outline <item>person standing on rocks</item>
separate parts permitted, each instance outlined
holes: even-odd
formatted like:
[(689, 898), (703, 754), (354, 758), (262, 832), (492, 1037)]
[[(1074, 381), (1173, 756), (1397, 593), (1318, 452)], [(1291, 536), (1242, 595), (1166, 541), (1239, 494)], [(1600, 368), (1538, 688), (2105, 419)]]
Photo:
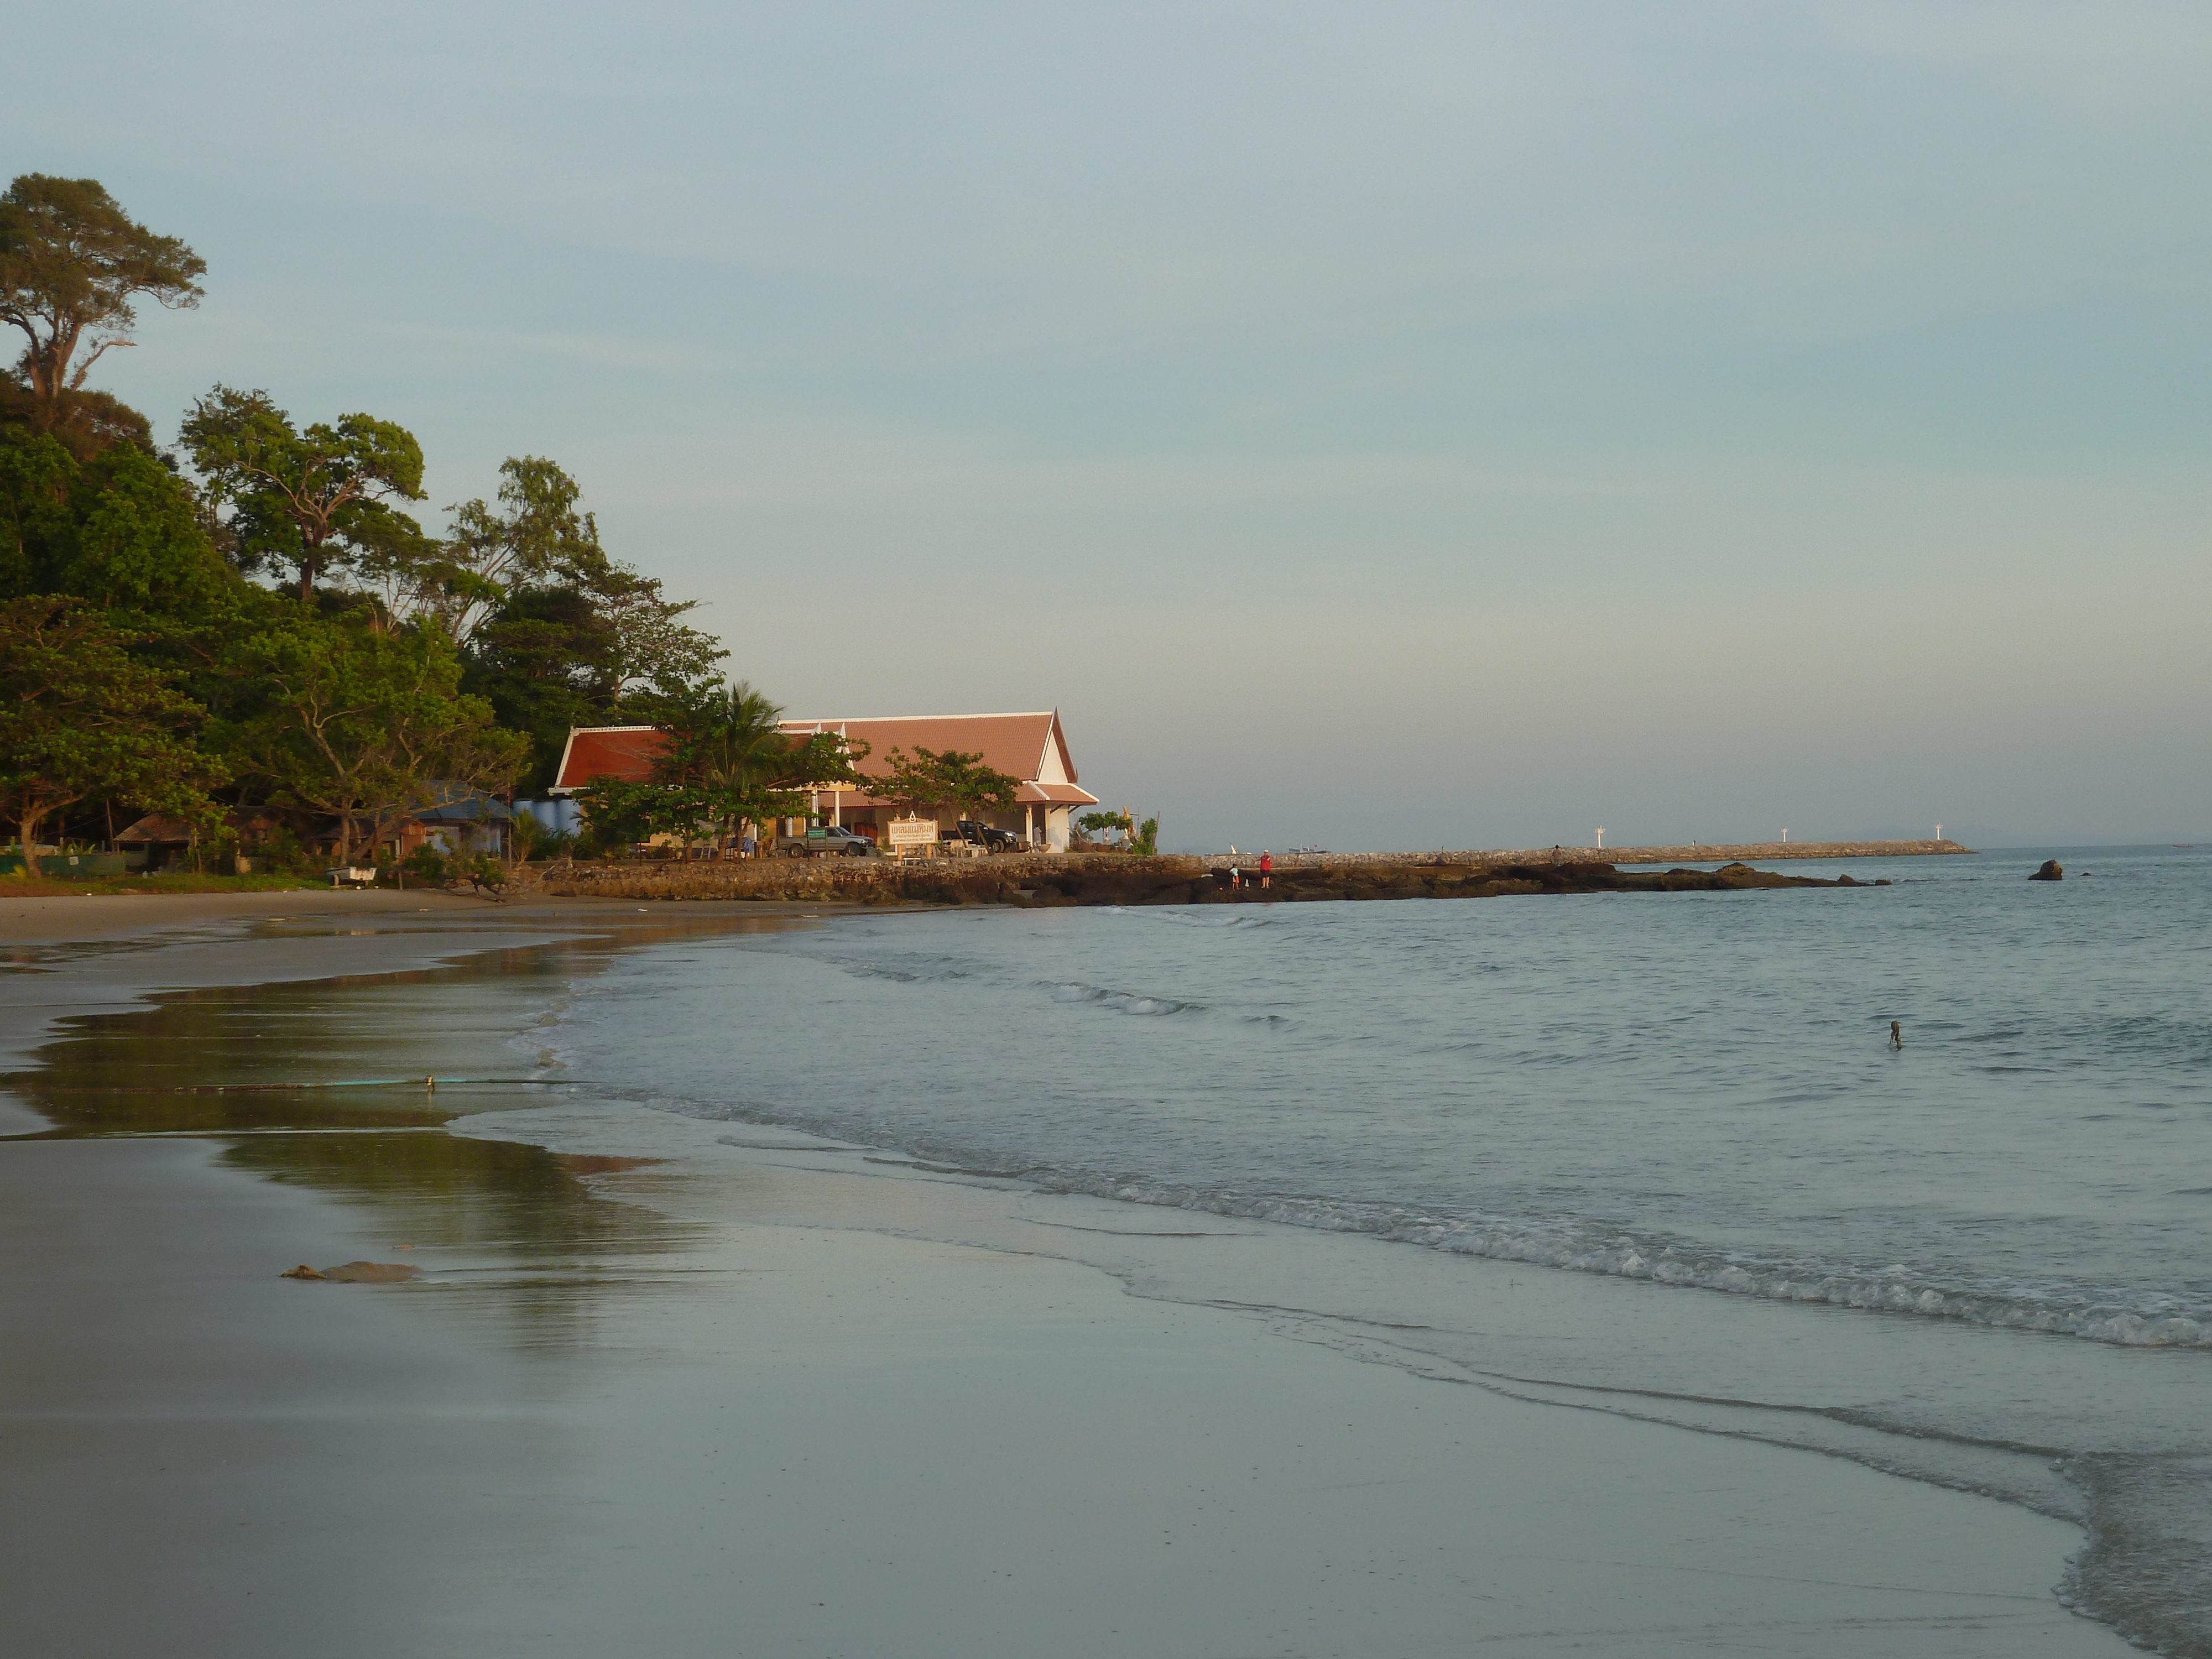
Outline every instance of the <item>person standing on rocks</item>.
[(1273, 866), (1271, 852), (1264, 848), (1260, 866), (1261, 878), (1261, 887), (1264, 890), (1270, 888)]

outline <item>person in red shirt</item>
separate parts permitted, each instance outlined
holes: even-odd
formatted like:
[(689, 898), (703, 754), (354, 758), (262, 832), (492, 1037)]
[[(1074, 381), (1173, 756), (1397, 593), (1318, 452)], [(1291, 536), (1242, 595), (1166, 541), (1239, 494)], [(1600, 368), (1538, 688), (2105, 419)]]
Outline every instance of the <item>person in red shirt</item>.
[(1260, 863), (1261, 885), (1263, 890), (1270, 888), (1273, 866), (1271, 852), (1263, 848), (1263, 854)]

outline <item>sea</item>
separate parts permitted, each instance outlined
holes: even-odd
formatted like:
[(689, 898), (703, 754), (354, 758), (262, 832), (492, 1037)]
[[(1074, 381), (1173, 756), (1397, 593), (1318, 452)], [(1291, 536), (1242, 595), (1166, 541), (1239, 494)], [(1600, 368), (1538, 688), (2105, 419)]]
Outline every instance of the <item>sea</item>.
[[(572, 987), (558, 1024), (526, 1037), (544, 1075), (618, 1085), (623, 1107), (794, 1130), (905, 1158), (937, 1176), (1362, 1240), (1362, 1272), (1273, 1286), (1270, 1303), (1388, 1359), (1516, 1394), (1801, 1446), (2063, 1516), (2085, 1528), (2061, 1597), (2148, 1647), (2212, 1656), (2212, 849), (2045, 848), (1788, 867), (1892, 883), (1856, 889), (860, 915), (801, 931), (690, 938), (623, 954)], [(1198, 1301), (1238, 1300), (1200, 1272), (1132, 1288)], [(2066, 867), (2059, 884), (2026, 879), (2050, 855)], [(1510, 1282), (1513, 1315), (1498, 1316), (1490, 1290)]]

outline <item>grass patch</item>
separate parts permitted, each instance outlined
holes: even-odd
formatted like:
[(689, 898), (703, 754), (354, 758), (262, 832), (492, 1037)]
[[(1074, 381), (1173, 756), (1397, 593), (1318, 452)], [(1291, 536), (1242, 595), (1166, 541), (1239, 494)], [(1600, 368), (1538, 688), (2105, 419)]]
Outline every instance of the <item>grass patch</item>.
[(46, 878), (27, 878), (18, 876), (0, 876), (0, 899), (96, 895), (198, 894), (243, 892), (276, 892), (328, 889), (327, 881), (289, 874), (225, 876), (185, 872), (163, 872), (62, 881)]

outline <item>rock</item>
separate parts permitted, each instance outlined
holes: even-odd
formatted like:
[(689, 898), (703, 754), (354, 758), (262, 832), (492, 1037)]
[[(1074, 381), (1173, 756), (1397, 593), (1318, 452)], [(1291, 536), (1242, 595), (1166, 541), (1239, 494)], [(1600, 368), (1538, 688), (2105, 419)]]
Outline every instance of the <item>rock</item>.
[(2056, 882), (2064, 879), (2064, 873), (2059, 863), (2055, 859), (2045, 860), (2039, 868), (2027, 878), (2031, 880)]
[(381, 1264), (357, 1260), (321, 1272), (303, 1264), (280, 1275), (289, 1279), (341, 1283), (384, 1284), (402, 1282), (418, 1277), (421, 1270), (411, 1266), (398, 1264)]

